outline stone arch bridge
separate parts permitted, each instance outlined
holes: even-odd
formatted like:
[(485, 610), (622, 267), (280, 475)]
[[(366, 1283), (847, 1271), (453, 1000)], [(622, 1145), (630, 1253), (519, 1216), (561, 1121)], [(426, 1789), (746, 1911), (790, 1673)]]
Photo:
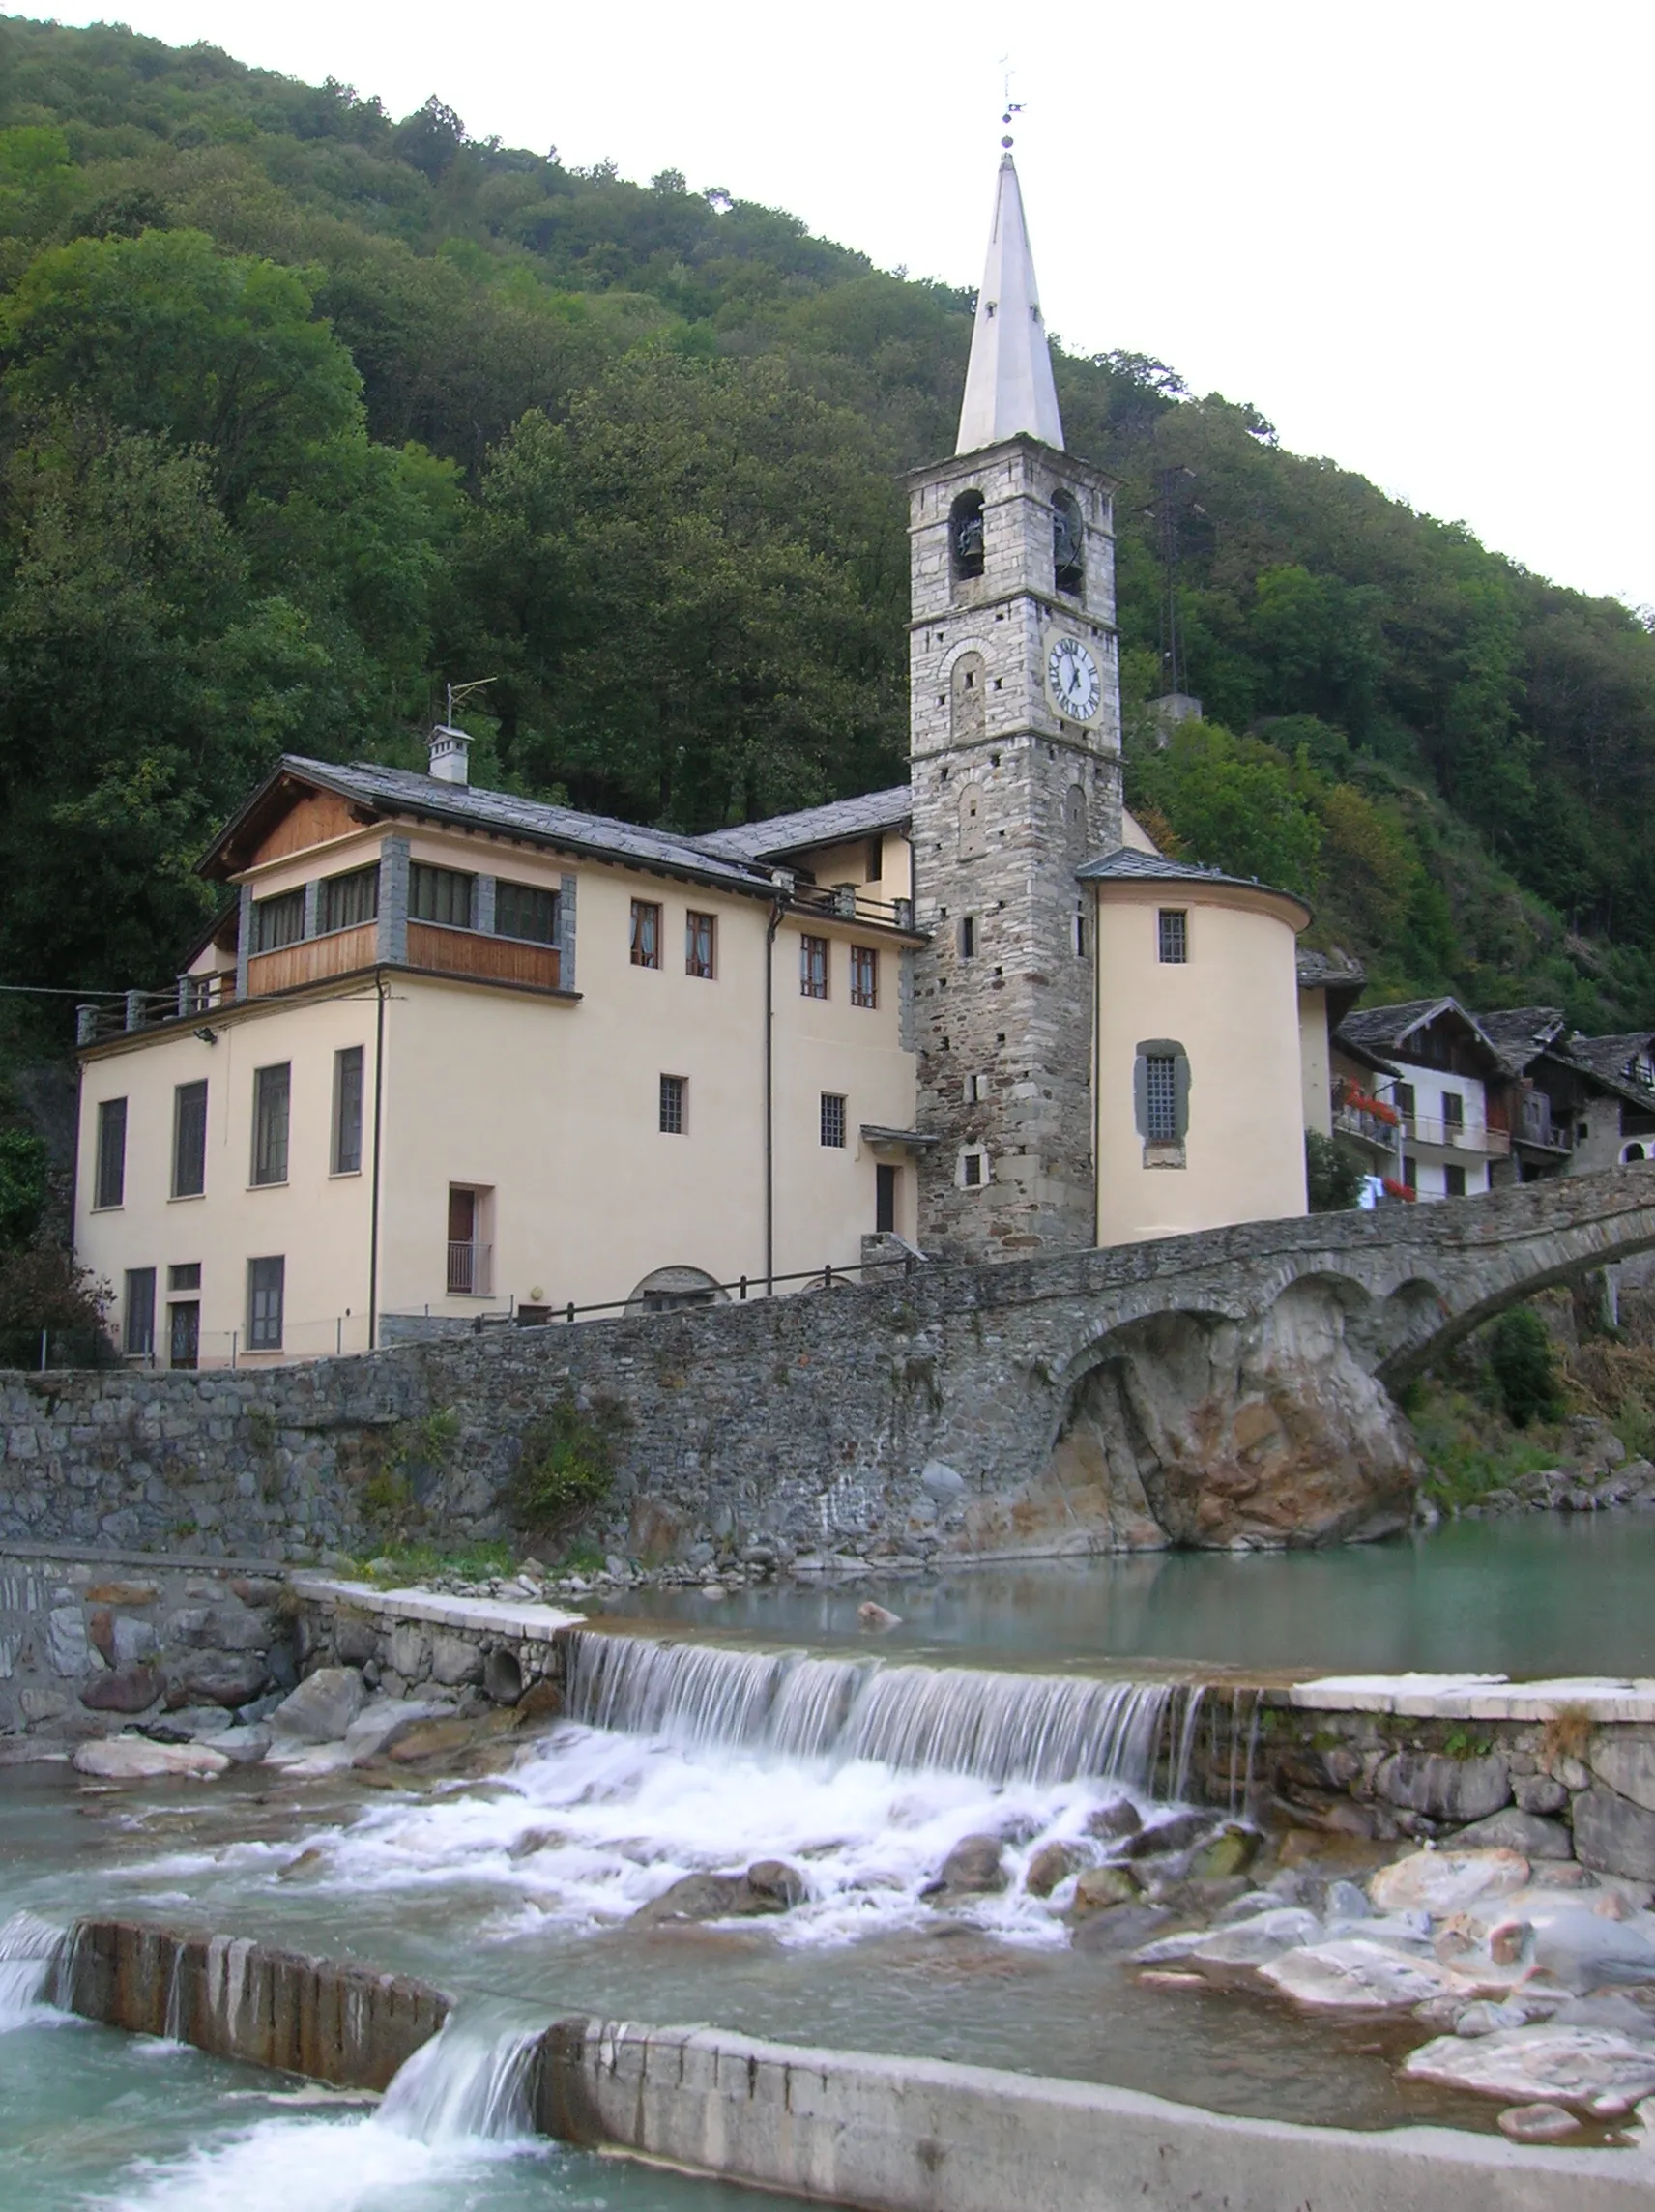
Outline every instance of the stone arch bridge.
[(1420, 1467), (1395, 1395), (1432, 1357), (1516, 1300), (1655, 1246), (1655, 1164), (1533, 1184), (1465, 1202), (1304, 1217), (1014, 1265), (915, 1266), (857, 1287), (757, 1302), (405, 1345), (369, 1355), (255, 1374), (0, 1376), (0, 1537), (162, 1548), (185, 1522), (230, 1555), (376, 1549), (389, 1520), (448, 1544), (499, 1529), (509, 1516), (514, 1477), (548, 1450), (548, 1414), (570, 1403), (613, 1435), (617, 1484), (591, 1533), (606, 1547), (653, 1557), (1029, 1555), (1178, 1544), (1253, 1547), (1366, 1538), (1405, 1524)]

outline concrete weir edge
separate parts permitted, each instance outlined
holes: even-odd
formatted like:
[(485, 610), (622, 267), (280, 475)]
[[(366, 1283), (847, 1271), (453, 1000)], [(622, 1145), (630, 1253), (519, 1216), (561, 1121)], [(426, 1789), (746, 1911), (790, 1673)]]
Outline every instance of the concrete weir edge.
[[(945, 2062), (789, 2047), (717, 2029), (654, 2027), (573, 2016), (548, 2024), (531, 2073), (531, 2109), (538, 2132), (580, 2147), (639, 2155), (696, 2173), (874, 2212), (1646, 2212), (1655, 2198), (1655, 2157), (1647, 2148), (1587, 2151), (1538, 2148), (1432, 2127), (1364, 2133), (1232, 2117), (1121, 2089)], [(344, 2085), (378, 2089), (445, 2021), (452, 2000), (429, 1984), (235, 1938), (134, 1921), (92, 1918), (75, 1923), (65, 1953), (60, 2002), (106, 2025), (178, 2037), (213, 2053)]]

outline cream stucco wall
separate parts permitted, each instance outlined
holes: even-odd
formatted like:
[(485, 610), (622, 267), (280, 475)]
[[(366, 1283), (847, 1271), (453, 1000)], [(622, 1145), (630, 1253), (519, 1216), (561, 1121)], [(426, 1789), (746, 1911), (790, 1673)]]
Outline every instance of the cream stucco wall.
[[(1270, 893), (1233, 890), (1193, 881), (1165, 886), (1118, 883), (1098, 885), (1098, 1241), (1106, 1245), (1250, 1220), (1298, 1215), (1306, 1211), (1303, 1097), (1294, 953), (1300, 908)], [(1147, 1167), (1134, 1106), (1134, 1066), (1141, 1042), (1175, 1041), (1188, 1055), (1191, 1077), (1183, 1166)], [(1165, 905), (1188, 913), (1189, 960), (1180, 966), (1159, 960), (1158, 912)]]

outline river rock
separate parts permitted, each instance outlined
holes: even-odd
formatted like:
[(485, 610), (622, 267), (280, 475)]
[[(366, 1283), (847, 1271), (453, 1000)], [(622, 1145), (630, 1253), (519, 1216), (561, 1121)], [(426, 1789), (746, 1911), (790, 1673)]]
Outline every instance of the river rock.
[(1504, 1760), (1496, 1756), (1458, 1760), (1445, 1755), (1403, 1752), (1384, 1760), (1375, 1773), (1375, 1792), (1389, 1803), (1435, 1819), (1458, 1822), (1476, 1821), (1510, 1803), (1511, 1778)]
[(1575, 1855), (1587, 1868), (1645, 1881), (1655, 1879), (1655, 1813), (1598, 1784), (1575, 1799), (1573, 1811)]
[(1204, 1936), (1186, 1955), (1192, 1967), (1212, 1979), (1250, 1978), (1255, 1970), (1293, 1949), (1314, 1943), (1322, 1931), (1315, 1915), (1295, 1907), (1279, 1907)]
[(942, 1888), (958, 1893), (993, 1893), (1005, 1889), (1009, 1878), (1003, 1861), (1002, 1841), (999, 1837), (979, 1834), (965, 1837), (948, 1852), (940, 1871), (939, 1882)]
[(452, 1756), (469, 1749), (486, 1733), (474, 1722), (450, 1713), (436, 1717), (428, 1717), (414, 1723), (397, 1734), (387, 1750), (390, 1760), (402, 1764), (414, 1764), (428, 1760)]
[(162, 1677), (156, 1669), (144, 1666), (133, 1666), (117, 1672), (96, 1674), (80, 1688), (80, 1703), (92, 1710), (131, 1715), (144, 1711), (160, 1700), (163, 1687)]
[(1550, 1816), (1563, 1811), (1569, 1803), (1569, 1793), (1560, 1782), (1551, 1775), (1536, 1774), (1525, 1776), (1513, 1776), (1513, 1794), (1516, 1805), (1523, 1812), (1542, 1816)]
[(1655, 1812), (1655, 1741), (1626, 1731), (1599, 1734), (1591, 1748), (1588, 1761), (1593, 1774), (1611, 1790), (1643, 1809)]
[(1095, 1809), (1087, 1819), (1085, 1828), (1087, 1835), (1101, 1841), (1117, 1841), (1136, 1835), (1143, 1826), (1142, 1817), (1130, 1798), (1120, 1796)]
[(432, 1638), (430, 1674), (433, 1682), (446, 1687), (455, 1687), (479, 1682), (482, 1676), (484, 1662), (481, 1647), (460, 1637), (440, 1633)]
[(1569, 1830), (1558, 1821), (1510, 1807), (1462, 1829), (1454, 1839), (1456, 1847), (1513, 1849), (1530, 1860), (1549, 1861), (1572, 1859), (1575, 1848)]
[(901, 1624), (901, 1616), (874, 1601), (868, 1599), (857, 1607), (857, 1618), (859, 1626), (866, 1631), (881, 1632), (887, 1631)]
[(102, 1780), (131, 1782), (176, 1777), (206, 1779), (223, 1772), (232, 1762), (224, 1754), (197, 1741), (183, 1745), (156, 1743), (142, 1737), (122, 1735), (84, 1743), (75, 1750), (71, 1762), (79, 1773)]
[(316, 1744), (342, 1740), (363, 1707), (364, 1692), (361, 1672), (349, 1668), (322, 1667), (311, 1674), (277, 1706), (271, 1720), (276, 1736)]
[(543, 1722), (558, 1718), (564, 1710), (565, 1699), (561, 1686), (547, 1676), (529, 1685), (516, 1702), (513, 1709), (515, 1719), (521, 1723)]
[(1540, 2024), (1468, 2041), (1453, 2036), (1438, 2038), (1410, 2053), (1401, 2069), (1406, 2077), (1517, 2103), (1541, 2101), (1561, 2105), (1601, 2117), (1619, 2117), (1655, 2088), (1655, 2043), (1640, 2043), (1612, 2030)]
[(747, 1889), (758, 1902), (755, 1909), (788, 1911), (808, 1900), (808, 1886), (800, 1871), (788, 1862), (772, 1858), (755, 1862), (748, 1867), (743, 1877)]
[(49, 1662), (54, 1672), (63, 1676), (77, 1676), (91, 1663), (92, 1651), (87, 1625), (80, 1605), (56, 1606), (48, 1613), (46, 1645)]
[(1231, 1821), (1216, 1835), (1198, 1848), (1190, 1861), (1189, 1872), (1191, 1878), (1199, 1880), (1218, 1880), (1244, 1874), (1254, 1861), (1263, 1840), (1258, 1831)]
[(1566, 2139), (1580, 2131), (1580, 2121), (1557, 2104), (1533, 2103), (1510, 2108), (1498, 2113), (1496, 2124), (1508, 2139), (1521, 2143), (1553, 2143)]
[(1424, 1909), (1435, 1916), (1455, 1913), (1480, 1900), (1506, 1895), (1527, 1882), (1530, 1865), (1520, 1853), (1504, 1848), (1464, 1850), (1447, 1848), (1414, 1853), (1376, 1872), (1368, 1884), (1370, 1900), (1379, 1913)]
[(1305, 2009), (1335, 2011), (1404, 2011), (1430, 1999), (1457, 1994), (1472, 1994), (1470, 1986), (1433, 1958), (1409, 1955), (1365, 1937), (1353, 1936), (1290, 1950), (1258, 1968), (1261, 1980)]
[(1087, 1855), (1078, 1844), (1066, 1841), (1054, 1841), (1042, 1847), (1031, 1858), (1025, 1877), (1025, 1889), (1030, 1896), (1046, 1899), (1071, 1875), (1088, 1864)]
[(1655, 1983), (1655, 1922), (1647, 1915), (1639, 1915), (1644, 1925), (1611, 1918), (1591, 1910), (1568, 1905), (1533, 1924), (1532, 1967), (1576, 1994), (1614, 1985)]
[(339, 1663), (363, 1667), (376, 1656), (379, 1644), (379, 1629), (373, 1617), (341, 1609), (335, 1617), (334, 1628), (334, 1649)]
[(1196, 1811), (1176, 1813), (1144, 1825), (1132, 1836), (1127, 1854), (1134, 1858), (1186, 1850), (1203, 1842), (1211, 1835), (1216, 1824), (1214, 1815)]
[(1078, 1877), (1070, 1911), (1074, 1919), (1082, 1919), (1118, 1906), (1140, 1902), (1142, 1890), (1128, 1867), (1117, 1864), (1086, 1868)]
[[(693, 1874), (681, 1878), (637, 1910), (632, 1919), (648, 1926), (771, 1915), (788, 1909), (774, 1888), (756, 1889), (745, 1874)], [(794, 1869), (786, 1869), (802, 1890), (802, 1880)]]
[(235, 1710), (255, 1699), (266, 1684), (267, 1671), (264, 1660), (256, 1654), (223, 1654), (209, 1651), (187, 1661), (178, 1678), (169, 1686), (168, 1699), (176, 1695), (180, 1703), (205, 1703)]
[(420, 1725), (431, 1719), (450, 1716), (454, 1709), (450, 1703), (426, 1700), (385, 1700), (366, 1704), (347, 1728), (343, 1740), (353, 1763), (363, 1763), (387, 1752)]
[(218, 1752), (234, 1765), (249, 1765), (261, 1762), (271, 1749), (273, 1738), (271, 1730), (266, 1725), (236, 1728), (200, 1739), (204, 1747)]

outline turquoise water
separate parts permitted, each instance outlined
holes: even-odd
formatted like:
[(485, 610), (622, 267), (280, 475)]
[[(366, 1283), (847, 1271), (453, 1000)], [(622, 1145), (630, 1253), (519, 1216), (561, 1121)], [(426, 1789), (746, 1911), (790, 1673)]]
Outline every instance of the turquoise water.
[[(634, 1618), (694, 1626), (697, 1635), (827, 1647), (876, 1644), (881, 1652), (988, 1666), (1137, 1662), (1238, 1671), (1310, 1670), (1317, 1673), (1484, 1672), (1524, 1676), (1586, 1674), (1655, 1676), (1655, 1514), (1617, 1512), (1594, 1515), (1532, 1514), (1448, 1524), (1435, 1532), (1371, 1545), (1276, 1554), (1167, 1553), (947, 1570), (918, 1579), (860, 1577), (850, 1583), (764, 1585), (712, 1603), (692, 1590), (636, 1591), (609, 1610)], [(871, 1596), (903, 1617), (901, 1627), (873, 1639), (857, 1627), (857, 1607)]]

